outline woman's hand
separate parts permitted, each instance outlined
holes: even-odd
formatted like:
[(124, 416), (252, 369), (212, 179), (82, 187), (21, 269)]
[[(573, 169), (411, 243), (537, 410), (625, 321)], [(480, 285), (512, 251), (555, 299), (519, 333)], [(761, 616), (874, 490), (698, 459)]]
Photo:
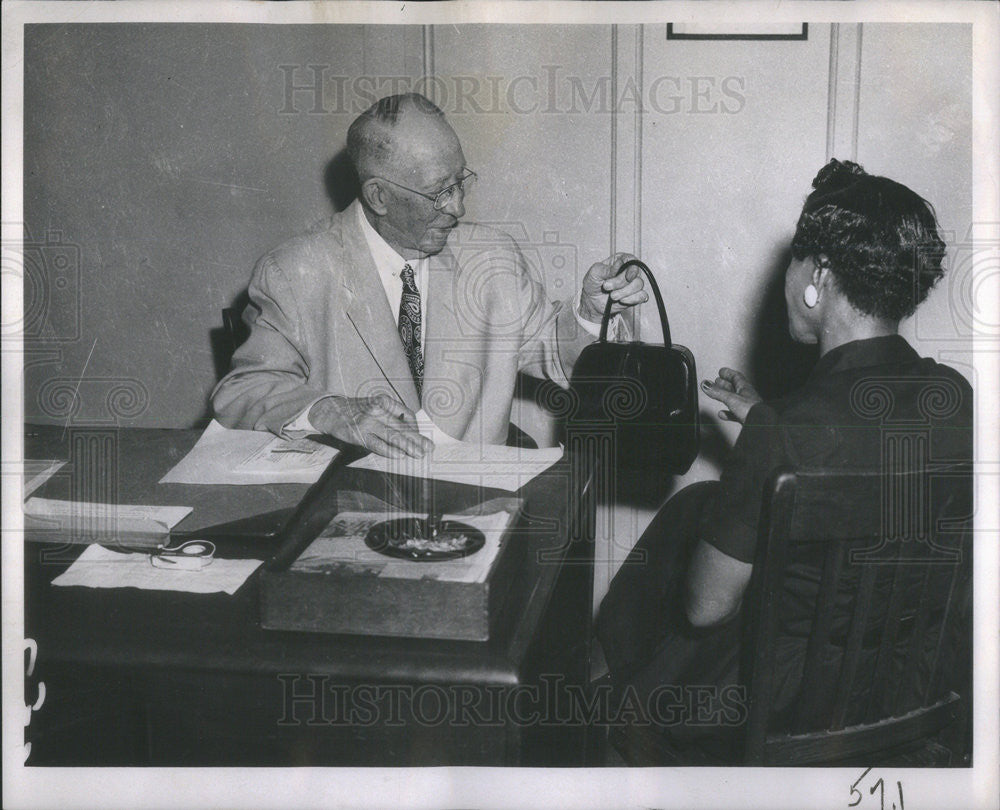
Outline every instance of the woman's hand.
[(718, 372), (718, 376), (714, 382), (702, 381), (702, 390), (710, 397), (723, 403), (727, 409), (718, 412), (719, 418), (726, 421), (735, 421), (743, 424), (750, 409), (763, 399), (752, 386), (741, 372), (723, 366)]

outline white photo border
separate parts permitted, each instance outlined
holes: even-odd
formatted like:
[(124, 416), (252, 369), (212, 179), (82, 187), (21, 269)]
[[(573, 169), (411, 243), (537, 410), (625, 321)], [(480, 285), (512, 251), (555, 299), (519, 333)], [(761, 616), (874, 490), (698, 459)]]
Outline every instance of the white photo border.
[[(3, 479), (3, 786), (5, 807), (203, 807), (390, 806), (398, 808), (443, 807), (768, 807), (849, 807), (850, 787), (861, 769), (620, 769), (568, 770), (476, 768), (391, 769), (149, 769), (24, 768), (21, 746), (24, 713), (23, 596), (19, 489)], [(966, 22), (974, 30), (974, 221), (1000, 223), (996, 178), (1000, 176), (998, 56), (1000, 47), (997, 4), (986, 2), (791, 2), (781, 3), (693, 2), (460, 2), (456, 3), (354, 2), (124, 2), (3, 2), (3, 223), (22, 222), (23, 25), (34, 22), (206, 22), (343, 24), (348, 23), (425, 24), (529, 22), (569, 25), (588, 23), (653, 24), (719, 18), (756, 21), (763, 15), (778, 22)], [(998, 797), (998, 639), (998, 573), (1000, 566), (997, 537), (984, 536), (975, 548), (975, 686), (974, 765), (967, 769), (893, 771), (892, 777), (905, 780), (908, 808), (994, 807)], [(1000, 348), (993, 339), (975, 337), (977, 457), (994, 461), (1000, 442)], [(3, 458), (20, 458), (23, 417), (22, 354), (4, 349), (3, 358)], [(996, 474), (977, 478), (978, 517), (987, 526), (999, 526)], [(21, 313), (21, 280), (3, 277), (4, 323)], [(997, 323), (996, 311), (982, 318), (984, 323)]]

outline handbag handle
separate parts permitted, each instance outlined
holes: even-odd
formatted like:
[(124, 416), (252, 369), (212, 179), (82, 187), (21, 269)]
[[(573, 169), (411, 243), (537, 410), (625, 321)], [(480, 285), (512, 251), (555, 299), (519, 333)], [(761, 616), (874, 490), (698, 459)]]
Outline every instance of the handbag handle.
[[(654, 295), (659, 314), (664, 341), (664, 346), (668, 348), (672, 346), (669, 324), (663, 300), (654, 276), (646, 264), (636, 258), (622, 264), (615, 276), (620, 274), (633, 265), (639, 267), (645, 274)], [(607, 341), (607, 332), (613, 303), (609, 294), (602, 321), (599, 340), (603, 343)]]

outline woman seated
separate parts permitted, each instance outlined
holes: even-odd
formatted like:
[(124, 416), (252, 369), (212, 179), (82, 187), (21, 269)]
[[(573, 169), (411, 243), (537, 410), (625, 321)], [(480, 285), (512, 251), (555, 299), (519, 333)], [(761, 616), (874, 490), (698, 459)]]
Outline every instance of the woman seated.
[[(911, 315), (941, 276), (944, 250), (931, 205), (908, 188), (889, 179), (867, 174), (858, 164), (833, 160), (817, 174), (796, 227), (784, 283), (790, 334), (797, 342), (818, 344), (820, 358), (801, 388), (778, 401), (764, 402), (742, 374), (724, 367), (714, 381), (701, 384), (706, 395), (726, 405), (719, 417), (744, 425), (719, 482), (700, 482), (678, 493), (663, 507), (639, 541), (637, 561), (622, 566), (602, 604), (596, 627), (621, 704), (677, 743), (704, 741), (745, 719), (745, 696), (719, 688), (738, 684), (742, 601), (752, 573), (759, 515), (766, 479), (776, 467), (880, 468), (885, 424), (919, 424), (929, 430), (928, 462), (972, 461), (972, 388), (958, 372), (920, 356), (897, 333), (900, 320)], [(800, 690), (805, 638), (777, 654), (775, 709), (788, 705)], [(790, 614), (782, 616), (784, 628), (808, 627), (818, 585), (818, 570), (803, 573)], [(877, 418), (857, 397), (874, 384), (890, 402), (892, 411)], [(925, 413), (928, 385), (949, 400), (947, 406)], [(837, 514), (816, 518), (837, 521)]]

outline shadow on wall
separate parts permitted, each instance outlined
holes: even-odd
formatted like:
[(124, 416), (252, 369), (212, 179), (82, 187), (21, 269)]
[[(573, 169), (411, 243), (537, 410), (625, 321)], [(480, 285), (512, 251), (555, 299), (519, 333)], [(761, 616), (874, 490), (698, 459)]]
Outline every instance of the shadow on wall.
[[(749, 342), (747, 367), (739, 370), (743, 371), (765, 401), (778, 399), (801, 387), (818, 358), (818, 346), (796, 343), (789, 335), (787, 307), (784, 296), (784, 283), (785, 271), (791, 258), (790, 248), (786, 246), (776, 250), (769, 270), (766, 275), (760, 306)], [(731, 444), (726, 433), (721, 428), (717, 414), (724, 406), (702, 395), (700, 456), (719, 467), (723, 466), (731, 450)], [(713, 379), (717, 369), (700, 369), (700, 379)]]
[(359, 179), (345, 148), (336, 154), (328, 163), (325, 168), (323, 177), (325, 190), (336, 212), (343, 211), (359, 195), (360, 189)]
[(773, 400), (784, 396), (802, 385), (818, 358), (818, 346), (796, 343), (790, 336), (788, 330), (788, 315), (784, 295), (784, 281), (785, 271), (791, 258), (790, 248), (786, 246), (776, 252), (770, 270), (767, 275), (759, 313), (755, 320), (748, 353), (748, 366), (744, 371), (765, 400)]

